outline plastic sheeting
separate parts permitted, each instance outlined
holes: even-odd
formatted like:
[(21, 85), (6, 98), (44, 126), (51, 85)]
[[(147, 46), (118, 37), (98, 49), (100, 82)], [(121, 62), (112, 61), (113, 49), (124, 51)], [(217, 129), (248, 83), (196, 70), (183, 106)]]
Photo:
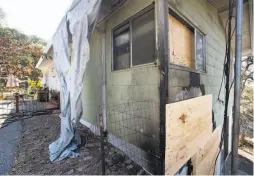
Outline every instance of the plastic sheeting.
[[(53, 38), (54, 61), (59, 78), (61, 87), (61, 112), (60, 116), (61, 120), (61, 131), (59, 139), (49, 145), (50, 155), (50, 161), (56, 161), (61, 160), (67, 157), (77, 157), (79, 154), (75, 152), (75, 151), (80, 143), (80, 137), (76, 128), (79, 121), (82, 115), (82, 107), (81, 92), (84, 84), (83, 81), (84, 74), (89, 57), (90, 48), (89, 47), (89, 40), (93, 31), (100, 8), (101, 0), (75, 0), (60, 25)], [(70, 58), (69, 41), (72, 37), (72, 54)]]

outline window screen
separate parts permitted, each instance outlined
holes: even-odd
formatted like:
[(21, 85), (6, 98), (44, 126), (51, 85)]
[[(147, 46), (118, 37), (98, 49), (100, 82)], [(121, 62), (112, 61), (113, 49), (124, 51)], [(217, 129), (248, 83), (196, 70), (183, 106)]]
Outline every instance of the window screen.
[(129, 24), (127, 24), (119, 28), (113, 32), (113, 70), (117, 70), (129, 68), (130, 66), (130, 35)]
[(196, 33), (196, 62), (197, 70), (204, 71), (205, 71), (205, 64), (204, 49), (204, 39), (203, 35), (201, 35), (197, 30)]
[(154, 14), (154, 10), (150, 10), (150, 11), (144, 14), (133, 20), (132, 21), (132, 64), (133, 66), (143, 64), (150, 63), (154, 62), (155, 58), (155, 33)]

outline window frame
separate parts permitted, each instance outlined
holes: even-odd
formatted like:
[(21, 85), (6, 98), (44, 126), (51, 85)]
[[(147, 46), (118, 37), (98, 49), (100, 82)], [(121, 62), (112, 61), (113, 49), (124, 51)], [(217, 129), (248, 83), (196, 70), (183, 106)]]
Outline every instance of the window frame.
[[(145, 8), (140, 11), (122, 22), (118, 25), (112, 28), (111, 33), (111, 70), (112, 72), (126, 70), (130, 69), (144, 66), (149, 65), (154, 65), (156, 62), (156, 18), (154, 5), (152, 4)], [(152, 11), (153, 9), (154, 25), (154, 30), (155, 28), (154, 37), (154, 61), (152, 62), (145, 63), (143, 64), (133, 65), (133, 61), (132, 46), (132, 21), (149, 12)], [(130, 66), (129, 68), (119, 69), (115, 69), (114, 66), (114, 31), (115, 31), (127, 24), (129, 24), (130, 48)]]
[[(196, 28), (194, 28), (194, 30), (195, 34), (194, 32), (195, 40), (195, 69), (198, 71), (202, 72), (206, 72), (206, 49), (205, 45), (206, 41), (205, 38), (205, 34), (203, 32)], [(197, 67), (197, 63), (196, 59), (197, 60), (196, 48), (196, 44), (197, 40), (196, 42), (197, 35), (197, 31), (201, 36), (202, 34), (203, 44), (203, 55), (204, 59), (203, 61), (204, 67), (203, 69), (205, 70), (198, 70)]]
[[(205, 36), (207, 35), (203, 32), (191, 22), (184, 17), (180, 13), (173, 10), (169, 7), (168, 10), (168, 14), (172, 15), (174, 18), (191, 30), (193, 29), (194, 35), (194, 50), (195, 68), (185, 67), (187, 66), (171, 63), (169, 62), (170, 65), (172, 65), (184, 68), (186, 70), (188, 70), (198, 72), (205, 73), (207, 72), (206, 65), (207, 60), (206, 53), (206, 41)], [(196, 41), (197, 43), (196, 36), (198, 31), (202, 36), (203, 42), (203, 48), (204, 66), (204, 70), (199, 70), (197, 67), (197, 63), (196, 46)]]

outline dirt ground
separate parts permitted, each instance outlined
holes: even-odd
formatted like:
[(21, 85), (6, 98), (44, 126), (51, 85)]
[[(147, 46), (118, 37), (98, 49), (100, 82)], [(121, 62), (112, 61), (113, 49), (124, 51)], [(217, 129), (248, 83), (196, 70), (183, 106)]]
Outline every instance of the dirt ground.
[[(101, 162), (100, 158), (101, 154), (100, 149), (100, 140), (91, 133), (88, 129), (81, 125), (79, 127), (80, 135), (87, 139), (85, 144), (79, 150), (80, 155), (78, 158), (68, 159), (58, 162), (50, 163), (48, 146), (59, 137), (60, 119), (57, 115), (46, 115), (42, 116), (37, 116), (22, 122), (22, 135), (17, 150), (13, 168), (10, 174), (20, 175), (23, 174), (29, 175), (34, 174), (52, 174), (57, 175), (64, 174), (68, 175), (101, 174)], [(120, 175), (137, 174), (145, 174), (145, 171), (138, 166), (120, 151), (112, 146), (108, 146), (109, 151), (106, 152), (111, 154), (106, 156), (106, 174)]]
[[(60, 118), (56, 115), (43, 115), (41, 116), (36, 116), (32, 118), (21, 121), (22, 130), (21, 131), (21, 138), (16, 151), (14, 163), (12, 170), (9, 174), (21, 175), (25, 174), (30, 175), (38, 174), (57, 175), (63, 174), (68, 175), (85, 175), (89, 174), (91, 175), (95, 174), (97, 175), (101, 174), (101, 162), (100, 141), (99, 137), (94, 136), (90, 131), (90, 130), (82, 125), (79, 126), (79, 130), (83, 141), (87, 141), (79, 148), (80, 157), (72, 159), (71, 158), (58, 162), (50, 163), (48, 146), (59, 137), (60, 127)], [(147, 173), (132, 161), (119, 150), (107, 143), (106, 160), (106, 174), (115, 175), (142, 175)], [(242, 146), (239, 151), (239, 173), (253, 175), (253, 148), (246, 151), (246, 147)]]

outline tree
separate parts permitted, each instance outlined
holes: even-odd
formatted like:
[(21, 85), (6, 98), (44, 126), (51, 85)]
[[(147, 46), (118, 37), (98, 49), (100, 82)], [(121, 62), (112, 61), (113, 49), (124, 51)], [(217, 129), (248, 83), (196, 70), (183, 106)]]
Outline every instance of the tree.
[(1, 7), (0, 8), (0, 26), (2, 26), (5, 22), (6, 13), (5, 13)]
[(6, 14), (0, 6), (0, 63), (1, 67), (0, 70), (0, 74), (6, 74), (4, 75), (13, 74), (20, 79), (25, 78), (23, 77), (28, 76), (34, 81), (38, 81), (40, 76), (42, 76), (41, 71), (35, 68), (36, 64), (41, 56), (43, 55), (43, 48), (46, 44), (46, 42), (36, 36), (28, 36), (18, 31), (18, 30), (7, 27), (5, 27), (2, 25), (5, 19)]
[(242, 87), (241, 92), (242, 90), (242, 93), (245, 88), (246, 84), (251, 85), (249, 84), (253, 83), (253, 56), (248, 56), (247, 58), (242, 61), (242, 72), (241, 76), (242, 80)]
[(0, 26), (0, 56), (1, 72), (4, 73), (9, 74), (11, 73), (21, 79), (25, 77), (25, 76), (29, 76), (32, 80), (37, 81), (42, 74), (39, 70), (35, 68), (36, 64), (41, 56), (43, 55), (43, 48), (45, 45), (45, 41), (35, 36), (27, 36), (15, 29)]
[(242, 80), (241, 91), (241, 116), (242, 116), (251, 120), (253, 119), (253, 90), (252, 86), (253, 82), (253, 56), (250, 56), (248, 57), (242, 61), (242, 72), (241, 76)]
[(240, 146), (252, 146), (253, 148), (253, 143), (248, 143), (246, 139), (248, 139), (246, 137), (252, 138), (253, 132), (253, 87), (252, 89), (253, 81), (253, 56), (250, 56), (245, 59), (243, 59), (242, 64), (242, 71), (241, 76), (242, 80), (241, 87), (241, 92), (240, 113), (240, 125), (241, 123), (240, 132), (241, 137), (240, 140)]

